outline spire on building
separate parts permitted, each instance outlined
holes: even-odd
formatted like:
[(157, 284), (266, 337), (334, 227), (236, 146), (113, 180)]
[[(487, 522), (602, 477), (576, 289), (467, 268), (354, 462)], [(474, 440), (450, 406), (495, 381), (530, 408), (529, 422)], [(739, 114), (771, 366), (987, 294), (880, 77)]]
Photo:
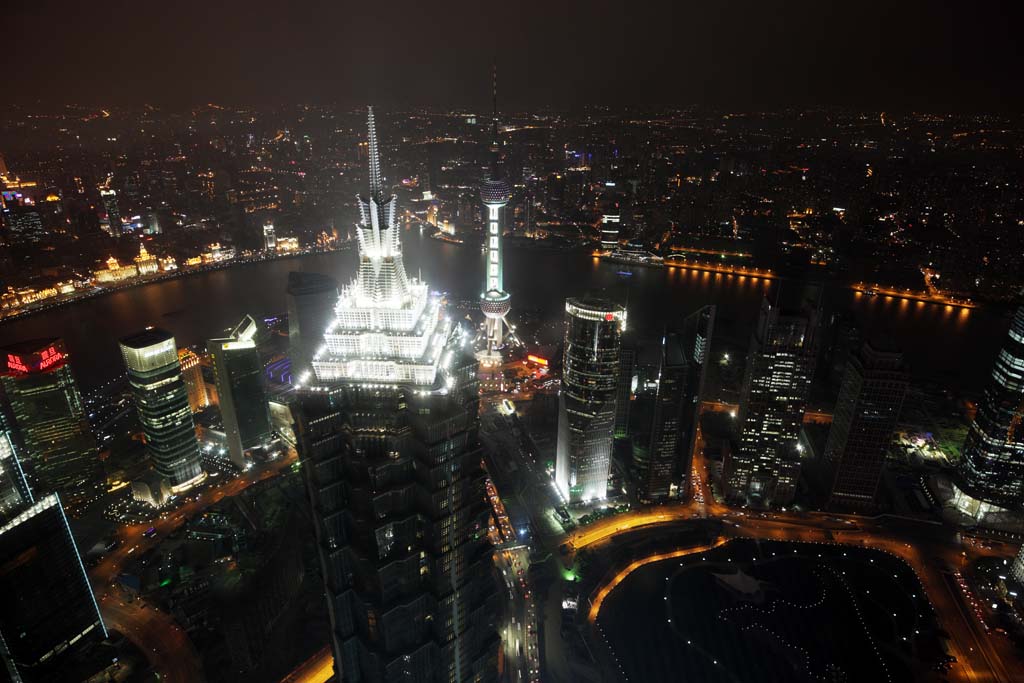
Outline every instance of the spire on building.
[(368, 110), (368, 141), (370, 184), (370, 197), (378, 202), (378, 204), (383, 203), (384, 193), (380, 158), (373, 107), (369, 105)]

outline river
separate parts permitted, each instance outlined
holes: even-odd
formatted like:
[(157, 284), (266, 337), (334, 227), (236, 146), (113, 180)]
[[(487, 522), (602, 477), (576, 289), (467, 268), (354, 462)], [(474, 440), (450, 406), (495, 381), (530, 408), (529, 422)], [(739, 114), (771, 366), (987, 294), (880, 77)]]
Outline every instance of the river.
[[(196, 344), (219, 335), (246, 314), (265, 317), (286, 311), (285, 288), (289, 270), (325, 272), (344, 282), (354, 276), (356, 255), (353, 249), (230, 267), (123, 290), (38, 314), (0, 324), (0, 341), (7, 343), (42, 337), (64, 337), (72, 357), (72, 365), (84, 390), (92, 389), (123, 370), (116, 340), (151, 324), (173, 332), (180, 346)], [(779, 284), (763, 280), (688, 270), (633, 267), (631, 276), (622, 276), (625, 266), (602, 262), (582, 253), (509, 246), (505, 251), (505, 288), (512, 293), (513, 321), (517, 307), (537, 312), (545, 320), (549, 338), (558, 333), (565, 297), (601, 291), (627, 302), (630, 325), (646, 334), (659, 335), (664, 321), (711, 302), (719, 305), (718, 328), (724, 341), (741, 349), (755, 324), (761, 297)], [(886, 331), (904, 350), (915, 378), (935, 380), (961, 389), (976, 390), (983, 386), (1008, 324), (1004, 311), (984, 309), (952, 309), (930, 304), (860, 295), (843, 288), (826, 289), (826, 309), (850, 312), (864, 329), (875, 332)], [(403, 234), (406, 269), (412, 277), (421, 274), (433, 288), (450, 292), (453, 298), (473, 299), (482, 278), (482, 258), (478, 248), (433, 240), (414, 227)]]

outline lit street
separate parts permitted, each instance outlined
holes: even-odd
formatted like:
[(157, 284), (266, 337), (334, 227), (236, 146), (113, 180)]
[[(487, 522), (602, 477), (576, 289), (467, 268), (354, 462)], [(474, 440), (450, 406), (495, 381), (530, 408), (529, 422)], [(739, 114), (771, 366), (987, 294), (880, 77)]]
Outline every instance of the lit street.
[[(296, 461), (297, 455), (292, 449), (286, 457), (221, 483), (210, 484), (195, 497), (148, 523), (121, 526), (117, 535), (120, 545), (108, 554), (89, 572), (107, 628), (120, 631), (148, 657), (153, 668), (168, 680), (184, 683), (203, 679), (198, 655), (187, 635), (169, 615), (137, 598), (131, 599), (124, 590), (116, 586), (116, 579), (132, 556), (138, 556), (157, 545), (162, 538), (180, 528), (190, 519), (225, 498), (236, 495), (252, 484), (274, 476)], [(152, 526), (157, 533), (149, 538), (143, 535)]]

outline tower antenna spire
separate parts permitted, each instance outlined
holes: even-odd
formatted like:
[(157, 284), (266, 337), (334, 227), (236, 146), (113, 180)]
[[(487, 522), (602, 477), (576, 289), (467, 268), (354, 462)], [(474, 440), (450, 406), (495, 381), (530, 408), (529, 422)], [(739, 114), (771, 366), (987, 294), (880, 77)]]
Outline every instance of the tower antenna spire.
[(368, 107), (368, 148), (370, 179), (370, 197), (379, 201), (383, 201), (383, 182), (381, 174), (381, 167), (378, 143), (375, 124), (375, 119), (372, 105)]
[(492, 62), (492, 137), (495, 147), (497, 147), (498, 137), (498, 120), (497, 97), (497, 70), (496, 57)]

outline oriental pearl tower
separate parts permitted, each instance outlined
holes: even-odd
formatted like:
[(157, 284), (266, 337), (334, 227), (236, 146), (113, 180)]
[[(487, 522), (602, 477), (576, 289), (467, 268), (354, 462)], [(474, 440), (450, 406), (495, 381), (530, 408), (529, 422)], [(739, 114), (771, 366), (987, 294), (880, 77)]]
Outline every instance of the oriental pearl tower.
[(480, 299), (481, 310), (485, 317), (482, 341), (478, 358), (484, 366), (499, 366), (502, 360), (501, 349), (505, 342), (506, 335), (513, 336), (506, 318), (510, 310), (510, 294), (503, 289), (502, 235), (505, 219), (505, 208), (511, 197), (511, 185), (500, 170), (497, 107), (497, 81), (496, 67), (493, 71), (493, 102), (491, 163), (488, 177), (481, 183), (480, 194), (485, 216), (485, 240), (484, 244), (485, 266), (484, 286)]

